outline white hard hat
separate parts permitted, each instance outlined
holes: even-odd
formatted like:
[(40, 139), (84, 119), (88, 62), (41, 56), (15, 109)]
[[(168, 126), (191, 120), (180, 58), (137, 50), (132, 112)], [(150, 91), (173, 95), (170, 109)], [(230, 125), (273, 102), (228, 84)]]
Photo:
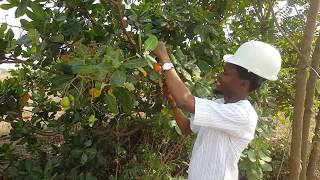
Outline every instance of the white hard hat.
[(240, 66), (257, 75), (263, 78), (270, 80), (277, 80), (277, 76), (280, 70), (281, 66), (281, 57), (279, 51), (275, 48), (269, 44), (259, 41), (250, 41), (241, 45), (237, 50), (234, 55), (225, 55), (223, 58), (226, 62)]

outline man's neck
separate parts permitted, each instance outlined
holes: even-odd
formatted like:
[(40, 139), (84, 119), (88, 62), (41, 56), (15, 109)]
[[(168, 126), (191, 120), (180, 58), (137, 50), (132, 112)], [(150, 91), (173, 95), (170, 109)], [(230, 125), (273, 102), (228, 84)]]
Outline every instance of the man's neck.
[(225, 104), (229, 103), (233, 103), (237, 102), (241, 100), (246, 100), (248, 96), (247, 93), (246, 95), (242, 95), (232, 96), (224, 96), (224, 98)]

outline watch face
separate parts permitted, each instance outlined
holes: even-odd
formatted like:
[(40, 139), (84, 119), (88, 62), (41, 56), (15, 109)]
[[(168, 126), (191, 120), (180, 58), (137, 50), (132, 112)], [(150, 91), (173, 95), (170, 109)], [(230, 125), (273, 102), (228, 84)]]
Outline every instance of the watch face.
[(172, 68), (173, 68), (173, 64), (171, 63), (164, 63), (163, 66), (163, 70), (168, 70)]

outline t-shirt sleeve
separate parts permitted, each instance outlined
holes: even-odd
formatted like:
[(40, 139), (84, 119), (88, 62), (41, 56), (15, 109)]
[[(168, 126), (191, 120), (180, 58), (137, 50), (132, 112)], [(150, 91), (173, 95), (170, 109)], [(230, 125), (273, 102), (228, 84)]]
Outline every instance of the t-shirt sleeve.
[(210, 100), (198, 98), (196, 96), (195, 101), (195, 111), (193, 120), (189, 123), (195, 126), (202, 126), (217, 129), (238, 137), (242, 138), (251, 139), (253, 138), (257, 120), (257, 115), (250, 103), (240, 102), (223, 104)]
[(193, 123), (194, 119), (194, 114), (190, 114), (189, 120), (190, 122), (190, 127), (192, 131), (192, 132), (197, 133), (199, 132), (201, 126), (196, 125)]

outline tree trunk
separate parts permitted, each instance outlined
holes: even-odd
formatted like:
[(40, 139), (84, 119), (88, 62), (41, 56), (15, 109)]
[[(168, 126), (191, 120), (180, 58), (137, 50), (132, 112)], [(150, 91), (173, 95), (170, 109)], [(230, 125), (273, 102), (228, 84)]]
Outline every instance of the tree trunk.
[(309, 151), (309, 136), (310, 122), (312, 114), (312, 110), (314, 102), (315, 87), (317, 78), (317, 74), (316, 70), (318, 69), (320, 61), (320, 36), (318, 36), (313, 54), (312, 58), (311, 67), (312, 67), (306, 88), (306, 94), (305, 107), (303, 121), (302, 143), (301, 148), (301, 153), (302, 169), (300, 175), (300, 180), (306, 180), (306, 173)]
[(318, 167), (317, 164), (319, 162), (320, 158), (320, 110), (318, 110), (318, 113), (316, 119), (316, 123), (315, 134), (313, 138), (313, 146), (312, 150), (310, 154), (308, 166), (307, 171), (307, 180), (316, 180), (316, 176), (315, 176), (317, 168)]
[(292, 126), (292, 139), (290, 153), (290, 159), (289, 163), (290, 171), (290, 180), (299, 180), (300, 172), (301, 151), (302, 129), (302, 122), (304, 114), (304, 105), (306, 93), (306, 88), (308, 72), (308, 68), (310, 63), (310, 54), (313, 37), (315, 29), (317, 16), (320, 4), (320, 0), (311, 0), (310, 7), (308, 12), (307, 19), (304, 31), (304, 34), (300, 48), (301, 49), (297, 66), (296, 85), (296, 90), (294, 106), (294, 110)]

